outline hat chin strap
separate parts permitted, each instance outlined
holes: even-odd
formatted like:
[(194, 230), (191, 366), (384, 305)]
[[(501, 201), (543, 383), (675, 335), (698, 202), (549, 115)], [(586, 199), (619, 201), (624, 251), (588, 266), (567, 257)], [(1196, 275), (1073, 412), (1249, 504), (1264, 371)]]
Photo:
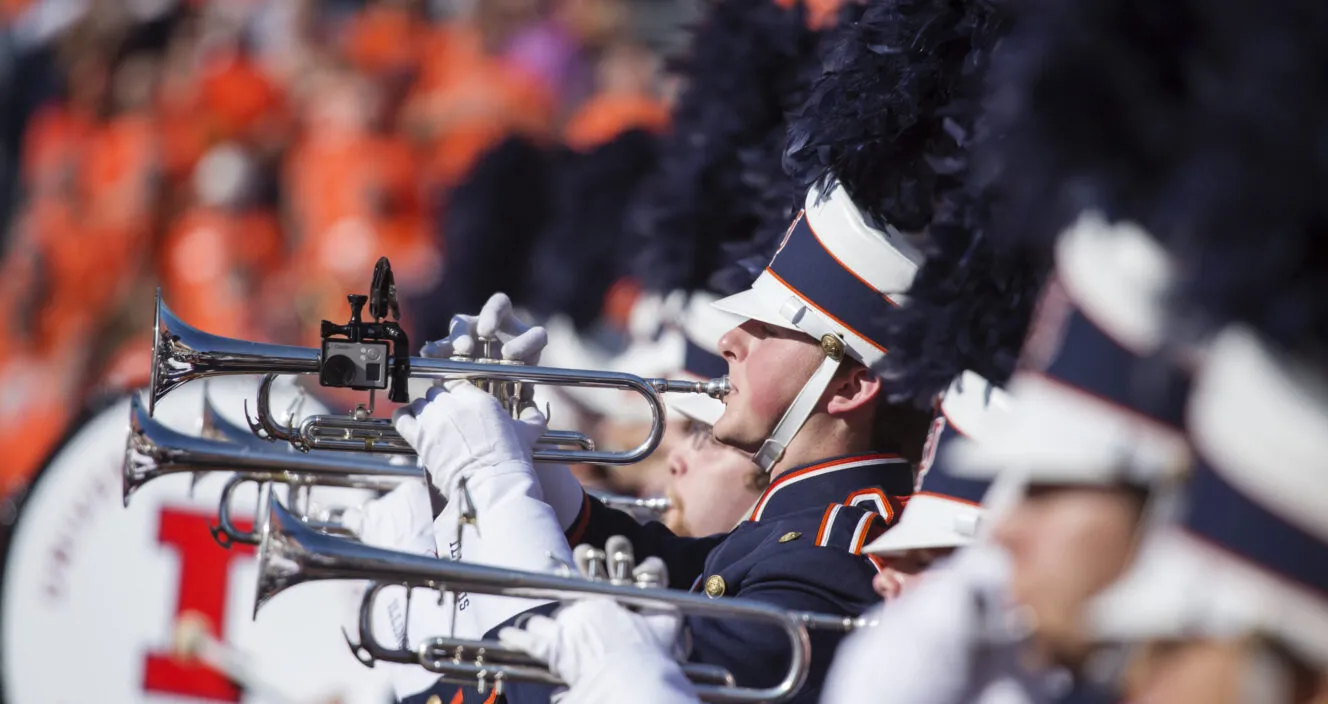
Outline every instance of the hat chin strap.
[(783, 456), (788, 446), (804, 425), (832, 380), (844, 357), (845, 347), (842, 339), (813, 315), (809, 315), (806, 305), (795, 297), (790, 297), (781, 308), (781, 315), (800, 330), (819, 340), (824, 357), (817, 369), (807, 381), (777, 424), (755, 454), (753, 460), (762, 471), (768, 474)]
[(762, 471), (768, 474), (776, 463), (782, 458), (788, 445), (804, 425), (832, 380), (842, 361), (842, 356), (834, 357), (827, 355), (813, 374), (803, 387), (769, 436), (754, 455), (753, 460)]

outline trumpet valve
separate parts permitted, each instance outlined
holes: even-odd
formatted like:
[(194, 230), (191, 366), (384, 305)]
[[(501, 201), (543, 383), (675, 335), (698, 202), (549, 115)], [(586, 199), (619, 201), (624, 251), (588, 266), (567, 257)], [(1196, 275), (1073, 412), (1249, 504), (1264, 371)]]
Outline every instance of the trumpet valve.
[(619, 585), (628, 585), (633, 583), (633, 571), (636, 565), (633, 548), (629, 540), (622, 535), (614, 535), (607, 540), (605, 549), (609, 579), (612, 584)]
[(606, 567), (606, 552), (587, 544), (580, 544), (574, 549), (573, 556), (578, 569), (582, 575), (591, 581), (602, 581), (608, 578)]

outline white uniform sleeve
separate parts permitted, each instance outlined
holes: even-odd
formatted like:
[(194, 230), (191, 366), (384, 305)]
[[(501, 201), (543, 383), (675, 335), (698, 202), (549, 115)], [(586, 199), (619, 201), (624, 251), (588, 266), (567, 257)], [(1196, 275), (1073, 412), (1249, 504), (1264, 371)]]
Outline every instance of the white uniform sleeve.
[(973, 548), (960, 553), (947, 565), (935, 567), (900, 597), (877, 608), (870, 615), (879, 619), (879, 625), (850, 635), (839, 648), (821, 698), (821, 704), (856, 704), (867, 701), (883, 704), (956, 704), (963, 701), (971, 681), (973, 645), (983, 629), (977, 598), (978, 591), (1003, 583), (1004, 574), (1002, 558), (985, 548)]
[(549, 665), (550, 670), (570, 685), (558, 701), (562, 704), (596, 704), (627, 701), (649, 704), (691, 704), (699, 700), (675, 659), (680, 625), (679, 615), (671, 613), (636, 614), (607, 599), (592, 598), (571, 603), (556, 611), (553, 617), (534, 616), (527, 620), (523, 628), (504, 628), (498, 635), (503, 643), (526, 652)]
[[(359, 510), (357, 533), (365, 544), (417, 554), (436, 556), (437, 550), (434, 542), (432, 508), (427, 488), (422, 482), (405, 482), (384, 496), (365, 503)], [(427, 638), (448, 633), (451, 611), (439, 605), (437, 592), (427, 589), (414, 589), (408, 603), (405, 587), (393, 586), (380, 592), (373, 606), (373, 635), (376, 641), (388, 647), (417, 644)], [(379, 663), (386, 673), (397, 696), (403, 698), (427, 689), (436, 682), (437, 676), (416, 665), (393, 663)], [(357, 619), (349, 630), (353, 637), (358, 637)]]
[[(571, 550), (553, 508), (543, 501), (540, 486), (533, 473), (507, 473), (490, 477), (482, 471), (476, 473), (467, 481), (465, 493), (453, 497), (444, 513), (434, 524), (435, 536), (440, 554), (469, 562), (526, 571), (549, 572), (561, 565), (572, 565)], [(485, 595), (467, 594), (457, 598), (457, 635), (477, 638), (512, 617), (548, 601)], [(468, 503), (474, 518), (472, 523), (461, 520)]]
[(660, 657), (652, 650), (644, 654), (637, 652), (642, 646), (622, 647), (605, 663), (605, 667), (594, 676), (584, 678), (567, 691), (559, 704), (613, 704), (630, 700), (636, 704), (700, 704), (690, 682), (677, 663)]

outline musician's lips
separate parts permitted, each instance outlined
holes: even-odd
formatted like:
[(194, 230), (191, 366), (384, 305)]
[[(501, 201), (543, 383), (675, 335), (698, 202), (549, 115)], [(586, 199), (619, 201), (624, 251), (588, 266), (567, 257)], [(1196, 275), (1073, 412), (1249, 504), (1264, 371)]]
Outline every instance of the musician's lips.
[(669, 506), (661, 515), (661, 520), (667, 524), (670, 517), (682, 516), (683, 503), (678, 493), (674, 490), (672, 486), (666, 486), (664, 492), (665, 497), (669, 500)]

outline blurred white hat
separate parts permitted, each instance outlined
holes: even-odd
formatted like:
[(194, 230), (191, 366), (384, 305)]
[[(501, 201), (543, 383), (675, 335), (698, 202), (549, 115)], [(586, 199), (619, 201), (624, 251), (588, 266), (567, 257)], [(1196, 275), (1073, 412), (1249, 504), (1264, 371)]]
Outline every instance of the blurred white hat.
[(1230, 328), (1215, 340), (1197, 380), (1188, 415), (1199, 460), (1186, 488), (1184, 517), (1178, 524), (1161, 527), (1148, 536), (1132, 569), (1095, 601), (1089, 611), (1091, 628), (1102, 640), (1116, 642), (1205, 637), (1272, 636), (1319, 667), (1328, 663), (1328, 381), (1295, 368), (1246, 329)]

